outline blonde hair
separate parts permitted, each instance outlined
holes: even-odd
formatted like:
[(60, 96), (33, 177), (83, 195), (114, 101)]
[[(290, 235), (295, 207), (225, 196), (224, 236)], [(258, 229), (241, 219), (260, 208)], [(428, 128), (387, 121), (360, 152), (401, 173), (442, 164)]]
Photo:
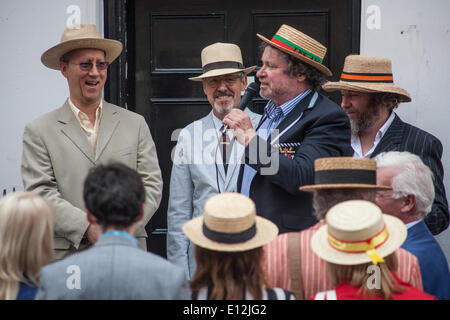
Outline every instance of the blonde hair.
[(37, 195), (30, 192), (14, 192), (0, 199), (0, 300), (11, 300), (16, 299), (20, 282), (25, 282), (39, 287), (39, 274), (42, 267), (51, 261), (53, 254), (53, 233), (54, 211), (53, 207), (48, 201)]
[(373, 263), (368, 263), (356, 265), (339, 265), (328, 262), (328, 270), (330, 277), (333, 286), (337, 286), (343, 282), (346, 282), (354, 287), (359, 288), (358, 292), (365, 298), (369, 299), (375, 296), (381, 296), (385, 301), (393, 298), (395, 293), (400, 293), (407, 289), (399, 284), (392, 274), (392, 271), (397, 270), (398, 263), (394, 252), (384, 258), (385, 262), (377, 264), (380, 269), (380, 287), (371, 289), (367, 284), (371, 275), (367, 272), (368, 268)]

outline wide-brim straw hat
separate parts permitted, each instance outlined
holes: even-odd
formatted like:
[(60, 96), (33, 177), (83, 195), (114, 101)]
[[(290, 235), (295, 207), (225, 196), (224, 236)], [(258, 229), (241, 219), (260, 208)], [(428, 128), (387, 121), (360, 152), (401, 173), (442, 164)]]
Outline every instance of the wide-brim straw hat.
[[(313, 236), (311, 240), (311, 248), (321, 259), (339, 265), (356, 265), (371, 262), (375, 264), (382, 261), (377, 258), (383, 258), (391, 254), (400, 247), (405, 240), (407, 235), (407, 229), (403, 222), (399, 219), (391, 215), (383, 214), (380, 208), (372, 202), (361, 200), (352, 200), (342, 202), (330, 208), (326, 216), (326, 224), (321, 227)], [(366, 245), (372, 242), (372, 246)]]
[(306, 185), (299, 188), (302, 191), (311, 191), (323, 189), (359, 188), (368, 189), (393, 189), (389, 186), (385, 186), (377, 185), (376, 180), (376, 160), (369, 158), (337, 157), (329, 157), (325, 158), (319, 158), (314, 161), (314, 167), (315, 171), (314, 175), (315, 185)]
[(388, 93), (398, 94), (400, 102), (410, 102), (411, 100), (410, 94), (405, 90), (395, 85), (392, 70), (392, 64), (390, 59), (374, 56), (350, 55), (345, 58), (343, 70), (340, 80), (337, 82), (327, 82), (321, 87), (326, 91), (347, 90), (368, 93), (379, 93), (383, 92)]
[(201, 57), (203, 74), (199, 76), (190, 78), (189, 79), (193, 81), (201, 81), (205, 78), (212, 77), (239, 72), (243, 72), (245, 75), (251, 72), (257, 67), (255, 66), (244, 68), (241, 50), (236, 44), (218, 42), (204, 48), (201, 53)]
[(249, 198), (244, 195), (237, 193), (222, 193), (212, 197), (206, 201), (203, 215), (195, 218), (187, 222), (183, 225), (182, 229), (185, 234), (194, 244), (204, 248), (216, 251), (234, 252), (250, 250), (264, 245), (275, 239), (278, 233), (278, 229), (276, 225), (270, 221), (262, 217), (256, 215), (256, 208), (254, 202)]
[(100, 34), (94, 24), (82, 24), (78, 25), (74, 25), (65, 29), (61, 37), (60, 43), (54, 46), (43, 53), (41, 57), (41, 61), (46, 67), (57, 70), (60, 70), (60, 58), (65, 54), (71, 51), (79, 49), (98, 49), (105, 52), (105, 60), (110, 63), (111, 63), (121, 54), (123, 46), (120, 41), (108, 39), (104, 39)]
[(271, 40), (259, 34), (256, 35), (262, 40), (272, 46), (312, 66), (327, 76), (332, 76), (332, 72), (324, 65), (322, 63), (327, 51), (327, 48), (313, 38), (290, 26), (283, 24), (272, 38)]

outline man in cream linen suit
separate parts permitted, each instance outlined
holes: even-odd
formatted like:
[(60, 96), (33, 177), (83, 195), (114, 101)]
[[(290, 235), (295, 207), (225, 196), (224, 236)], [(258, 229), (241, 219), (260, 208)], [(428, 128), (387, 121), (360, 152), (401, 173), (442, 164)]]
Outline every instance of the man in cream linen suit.
[(90, 223), (99, 227), (102, 233), (98, 241), (90, 248), (44, 267), (41, 272), (40, 279), (40, 288), (37, 294), (36, 299), (58, 300), (65, 299), (100, 299), (104, 300), (137, 299), (171, 300), (176, 299), (190, 299), (190, 293), (183, 269), (176, 266), (159, 256), (139, 249), (139, 244), (133, 236), (139, 222), (143, 217), (143, 212), (145, 205), (145, 192), (141, 177), (135, 171), (120, 163), (113, 163), (108, 165), (100, 165), (91, 169), (85, 182), (83, 196), (87, 210), (87, 218)]
[[(201, 55), (203, 74), (190, 80), (202, 82), (204, 92), (213, 109), (207, 116), (190, 124), (180, 132), (173, 158), (173, 164), (171, 176), (169, 203), (167, 217), (168, 221), (167, 256), (170, 261), (184, 268), (188, 279), (192, 277), (195, 271), (194, 245), (189, 241), (182, 231), (182, 225), (193, 218), (203, 214), (204, 204), (209, 197), (221, 192), (231, 192), (236, 191), (236, 183), (244, 147), (238, 143), (234, 143), (232, 132), (222, 133), (222, 119), (231, 109), (237, 107), (241, 99), (241, 92), (246, 88), (247, 82), (246, 74), (253, 71), (255, 67), (244, 68), (241, 50), (237, 45), (229, 43), (215, 43), (204, 48)], [(250, 117), (254, 124), (258, 123), (260, 116), (247, 109), (245, 111)], [(225, 152), (223, 148), (224, 143), (227, 146)]]
[(154, 143), (147, 125), (143, 117), (102, 100), (102, 92), (107, 76), (107, 66), (118, 57), (122, 50), (122, 44), (116, 40), (103, 39), (94, 25), (77, 25), (65, 30), (59, 44), (44, 52), (41, 58), (43, 64), (52, 69), (59, 70), (68, 82), (70, 96), (62, 107), (46, 114), (28, 124), (25, 128), (23, 137), (22, 178), (26, 190), (35, 192), (51, 201), (56, 208), (55, 225), (55, 259), (60, 259), (78, 250), (84, 249), (95, 243), (101, 233), (96, 226), (87, 222), (82, 196), (82, 185), (89, 169), (103, 163), (114, 161), (122, 162), (139, 173), (144, 183), (146, 195), (146, 205), (143, 219), (139, 224), (136, 235), (142, 248), (146, 249), (146, 237), (145, 226), (158, 207), (161, 199), (162, 181)]

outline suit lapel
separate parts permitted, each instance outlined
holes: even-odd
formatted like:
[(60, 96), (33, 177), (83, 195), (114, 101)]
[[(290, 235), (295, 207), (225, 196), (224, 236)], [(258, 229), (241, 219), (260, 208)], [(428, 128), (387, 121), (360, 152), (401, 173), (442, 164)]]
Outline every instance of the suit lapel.
[(398, 147), (401, 143), (405, 126), (405, 123), (395, 114), (394, 120), (378, 144), (371, 156), (374, 157), (380, 153), (386, 151), (393, 151), (398, 149)]
[(95, 157), (93, 149), (86, 136), (82, 130), (81, 126), (75, 116), (69, 105), (68, 101), (61, 107), (58, 117), (58, 120), (63, 126), (61, 130), (63, 134), (67, 136), (74, 144), (91, 162), (95, 163)]
[(307, 108), (315, 91), (312, 90), (309, 94), (300, 101), (292, 110), (281, 122), (276, 129), (279, 133), (272, 137), (272, 133), (267, 140), (272, 142), (272, 138), (279, 138), (276, 140), (280, 140), (281, 136), (282, 135), (284, 130), (294, 122), (298, 121), (302, 114)]
[(120, 121), (116, 111), (112, 108), (110, 104), (104, 101), (103, 102), (101, 120), (99, 128), (96, 150), (95, 162), (100, 158), (100, 157), (111, 138)]

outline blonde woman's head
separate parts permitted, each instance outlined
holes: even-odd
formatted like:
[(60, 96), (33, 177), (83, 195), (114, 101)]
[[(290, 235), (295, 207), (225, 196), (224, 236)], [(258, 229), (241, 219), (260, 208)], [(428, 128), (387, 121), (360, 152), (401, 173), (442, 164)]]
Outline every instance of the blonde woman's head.
[(0, 200), (0, 299), (15, 299), (18, 290), (19, 282), (26, 282), (37, 286), (39, 283), (39, 274), (42, 267), (51, 261), (53, 253), (53, 234), (54, 212), (53, 206), (48, 201), (33, 193), (29, 192), (16, 192), (8, 195)]

